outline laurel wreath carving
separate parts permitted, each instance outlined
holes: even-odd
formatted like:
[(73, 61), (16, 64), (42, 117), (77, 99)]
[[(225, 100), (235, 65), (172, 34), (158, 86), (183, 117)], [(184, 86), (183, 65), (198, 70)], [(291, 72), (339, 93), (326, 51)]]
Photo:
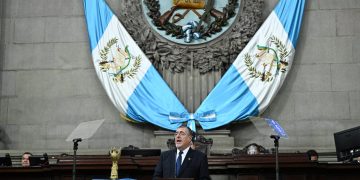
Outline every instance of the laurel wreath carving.
[[(248, 68), (249, 74), (252, 78), (259, 78), (263, 76), (264, 75), (253, 66), (253, 60), (252, 62), (250, 54), (246, 53), (248, 54), (245, 54), (244, 60), (245, 64)], [(269, 82), (273, 80), (273, 75), (272, 77), (270, 72), (266, 72), (265, 75), (265, 77), (263, 77), (263, 81)]]
[[(277, 37), (273, 36), (270, 37), (270, 42), (273, 42), (278, 50), (279, 52), (279, 56), (280, 62), (286, 64), (287, 66), (288, 62), (286, 60), (286, 59), (289, 55), (290, 54), (286, 48), (286, 47)], [(282, 68), (284, 69), (281, 69), (281, 72), (286, 72), (286, 69)]]
[[(132, 78), (135, 76), (137, 72), (141, 65), (141, 57), (140, 55), (135, 58), (135, 61), (132, 68), (131, 68), (127, 71), (123, 73), (115, 74), (113, 80), (123, 82), (125, 77)], [(100, 54), (101, 60), (100, 64), (108, 62), (107, 60), (107, 56), (112, 46), (118, 42), (118, 39), (116, 38), (111, 38), (103, 49), (100, 50)], [(102, 71), (106, 71), (106, 69), (101, 69)]]
[(251, 66), (253, 65), (253, 60), (252, 62), (251, 57), (249, 53), (246, 53), (244, 57), (244, 61), (246, 66), (247, 66), (250, 73), (249, 73), (252, 78), (259, 78), (262, 74), (261, 72), (257, 71), (255, 67)]
[[(266, 72), (264, 75), (253, 66), (253, 62), (249, 53), (246, 53), (244, 56), (244, 61), (246, 66), (247, 66), (249, 73), (249, 75), (253, 78), (258, 78), (262, 77), (262, 80), (268, 82), (272, 81), (273, 79), (273, 77), (271, 73), (270, 72)], [(270, 43), (274, 43), (276, 47), (279, 54), (280, 63), (287, 67), (288, 63), (286, 60), (286, 59), (289, 55), (289, 53), (285, 46), (281, 41), (280, 39), (274, 36), (269, 37), (269, 41)], [(286, 72), (286, 68), (281, 68), (281, 72), (283, 73)]]
[(249, 74), (252, 78), (260, 78), (261, 76), (262, 80), (268, 82), (269, 82), (273, 80), (274, 79), (270, 72), (266, 72), (263, 78), (262, 76), (264, 75), (259, 71), (253, 66), (252, 66), (254, 62), (251, 59), (251, 58), (250, 54), (246, 53), (248, 54), (245, 54), (245, 61), (244, 59), (245, 64), (248, 68)]
[(106, 46), (104, 48), (100, 50), (100, 56), (102, 60), (103, 61), (107, 61), (107, 55), (112, 45), (116, 44), (118, 41), (118, 39), (117, 38), (113, 38), (111, 39), (110, 39)]
[(230, 28), (220, 37), (203, 46), (186, 46), (173, 43), (166, 40), (153, 32), (150, 26), (146, 26), (147, 23), (143, 16), (141, 4), (141, 0), (138, 0), (136, 4), (135, 2), (130, 0), (119, 1), (119, 8), (115, 11), (119, 19), (130, 34), (155, 67), (160, 73), (164, 70), (169, 70), (174, 73), (180, 73), (192, 68), (198, 69), (200, 73), (205, 73), (213, 71), (218, 71), (225, 72), (241, 51), (250, 40), (262, 23), (263, 22), (262, 11), (264, 0), (242, 0), (241, 4), (242, 10), (238, 18)]
[(141, 65), (141, 59), (140, 55), (136, 57), (133, 67), (129, 70), (122, 74), (125, 76), (130, 77), (128, 78), (133, 78), (136, 74), (138, 70)]

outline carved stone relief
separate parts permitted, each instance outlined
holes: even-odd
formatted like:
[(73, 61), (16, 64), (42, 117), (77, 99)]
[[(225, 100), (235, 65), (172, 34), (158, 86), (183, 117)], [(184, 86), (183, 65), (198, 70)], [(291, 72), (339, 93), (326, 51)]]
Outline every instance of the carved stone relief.
[(202, 74), (213, 71), (220, 71), (225, 72), (241, 51), (253, 36), (263, 21), (262, 16), (263, 0), (241, 0), (241, 10), (232, 26), (220, 37), (205, 44), (188, 46), (174, 43), (165, 39), (153, 31), (146, 20), (142, 12), (142, 0), (138, 0), (135, 4), (133, 0), (125, 0), (121, 2), (120, 12), (116, 12), (119, 18), (127, 30), (155, 67), (160, 72), (167, 69), (174, 73), (179, 73), (195, 68)]

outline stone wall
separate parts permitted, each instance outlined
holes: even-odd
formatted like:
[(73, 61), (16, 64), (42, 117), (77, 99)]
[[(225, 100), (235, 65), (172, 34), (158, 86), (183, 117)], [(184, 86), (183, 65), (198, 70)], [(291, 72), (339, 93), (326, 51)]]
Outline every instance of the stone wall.
[(145, 125), (138, 125), (125, 122), (119, 118), (119, 113), (114, 107), (105, 93), (95, 73), (91, 59), (83, 12), (82, 0), (5, 0), (5, 25), (2, 33), (5, 37), (5, 51), (4, 65), (1, 71), (3, 79), (1, 93), (1, 114), (0, 125), (1, 131), (6, 133), (0, 139), (5, 142), (7, 149), (22, 149), (27, 150), (46, 149), (51, 150), (72, 149), (72, 143), (64, 141), (70, 133), (80, 122), (106, 118), (106, 122), (91, 140), (81, 142), (78, 150), (89, 149), (106, 149), (112, 146), (126, 146), (130, 144), (141, 147), (150, 147), (148, 138), (152, 136), (153, 127)]
[[(3, 150), (12, 149), (21, 151), (26, 150), (71, 151), (72, 143), (64, 142), (69, 133), (81, 122), (105, 118), (106, 122), (98, 131), (92, 139), (80, 143), (79, 152), (87, 150), (107, 149), (113, 146), (126, 146), (130, 144), (140, 147), (150, 147), (150, 139), (154, 138), (153, 131), (159, 129), (149, 125), (133, 124), (120, 120), (118, 112), (110, 102), (96, 76), (91, 60), (83, 12), (82, 0), (1, 0), (3, 18), (1, 25), (1, 58), (1, 73), (0, 140), (4, 143)], [(360, 15), (360, 1), (352, 0), (308, 0), (304, 16), (303, 27), (297, 47), (297, 52), (293, 67), (279, 93), (263, 116), (278, 120), (288, 133), (289, 139), (280, 141), (280, 150), (315, 149), (322, 151), (334, 151), (333, 132), (360, 125), (360, 26), (358, 22)], [(274, 145), (268, 137), (261, 136), (251, 123), (246, 122), (224, 127), (230, 130), (235, 139), (235, 146), (241, 147), (254, 142), (270, 148)], [(276, 4), (278, 0), (265, 0), (264, 18), (266, 17)], [(117, 12), (121, 3), (117, 0), (108, 0), (110, 6)]]
[[(270, 117), (278, 120), (291, 138), (280, 141), (280, 149), (315, 149), (321, 151), (335, 151), (333, 133), (339, 131), (360, 125), (360, 55), (360, 27), (358, 20), (360, 17), (360, 1), (348, 0), (309, 0), (307, 3), (300, 39), (298, 43), (296, 56), (294, 61), (294, 65), (278, 95), (264, 114), (265, 117)], [(235, 145), (240, 146), (247, 144), (254, 141), (269, 147), (273, 147), (273, 142), (267, 137), (259, 137), (257, 132), (250, 122), (243, 125), (235, 126), (232, 130), (233, 134), (236, 138)], [(268, 2), (269, 7), (272, 7), (277, 1), (273, 0)]]
[[(4, 1), (0, 1), (0, 70), (4, 69), (3, 68), (3, 64), (4, 58), (3, 54), (4, 50), (3, 35), (4, 37), (3, 29), (4, 27), (3, 22), (4, 24), (3, 18), (4, 14), (3, 14), (5, 9), (5, 5)], [(5, 133), (4, 130), (0, 129), (0, 149), (5, 149), (6, 147), (5, 143), (3, 142), (2, 137), (3, 137)], [(0, 120), (1, 124), (3, 122), (2, 117), (1, 115), (3, 111), (2, 109), (3, 107), (1, 99), (0, 100)], [(2, 73), (0, 73), (0, 93), (1, 91), (3, 86), (2, 85)]]

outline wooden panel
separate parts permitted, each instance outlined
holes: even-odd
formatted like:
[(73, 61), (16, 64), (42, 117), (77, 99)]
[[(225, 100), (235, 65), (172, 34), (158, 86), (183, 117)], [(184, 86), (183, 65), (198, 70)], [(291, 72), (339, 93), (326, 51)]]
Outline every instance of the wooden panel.
[(255, 175), (239, 175), (237, 178), (237, 180), (260, 180), (259, 176)]
[[(354, 180), (360, 176), (360, 168), (359, 164), (329, 164), (312, 162), (307, 159), (305, 154), (296, 153), (292, 154), (279, 154), (280, 168), (280, 178), (283, 180), (329, 180), (341, 179)], [(240, 156), (208, 156), (210, 175), (228, 175), (228, 177), (235, 177), (239, 180), (270, 180), (275, 179), (275, 159), (273, 155), (244, 155)], [(55, 158), (59, 159), (58, 164), (42, 167), (0, 167), (0, 175), (1, 179), (16, 179), (65, 180), (72, 179), (72, 156)], [(96, 178), (101, 179), (105, 179), (109, 177), (112, 163), (109, 157), (105, 155), (88, 155), (86, 156), (78, 156), (77, 167), (77, 179), (82, 180), (90, 180)], [(147, 180), (152, 178), (153, 171), (160, 157), (121, 157), (119, 163), (119, 178), (123, 178), (128, 177)]]

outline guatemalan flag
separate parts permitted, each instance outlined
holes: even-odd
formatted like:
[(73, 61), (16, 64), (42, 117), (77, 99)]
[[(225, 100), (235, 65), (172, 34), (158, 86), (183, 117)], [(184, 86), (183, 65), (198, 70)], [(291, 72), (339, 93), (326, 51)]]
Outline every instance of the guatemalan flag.
[(292, 64), (303, 15), (305, 4), (305, 0), (281, 0), (251, 40), (239, 55), (232, 65), (208, 96), (202, 103), (195, 114), (211, 111), (216, 112), (216, 120), (206, 122), (198, 121), (204, 130), (215, 128), (230, 123), (231, 121), (244, 119), (250, 116), (257, 116), (265, 110), (277, 93), (284, 81), (290, 69)]
[(169, 121), (170, 112), (187, 112), (187, 111), (172, 91), (154, 68), (151, 63), (132, 38), (111, 10), (104, 0), (84, 0), (84, 8), (93, 62), (98, 77), (112, 102), (121, 113), (123, 115), (137, 122), (148, 122), (170, 130), (174, 130), (182, 124)]

